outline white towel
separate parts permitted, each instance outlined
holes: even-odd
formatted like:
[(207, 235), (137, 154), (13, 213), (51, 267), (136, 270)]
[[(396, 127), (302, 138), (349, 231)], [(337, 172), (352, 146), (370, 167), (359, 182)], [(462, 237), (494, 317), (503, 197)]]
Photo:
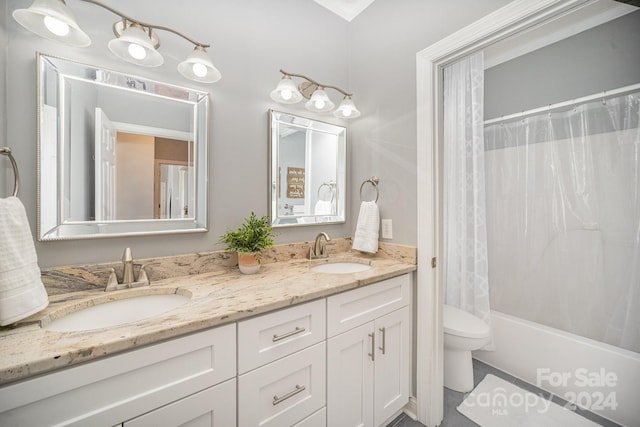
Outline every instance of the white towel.
[(379, 225), (380, 222), (378, 204), (374, 201), (363, 201), (361, 204), (354, 237), (352, 248), (363, 252), (376, 253), (378, 249)]
[(314, 214), (317, 215), (331, 215), (332, 213), (332, 205), (331, 201), (318, 200), (315, 206), (314, 210)]
[(41, 280), (41, 273), (37, 263), (36, 253), (24, 206), (16, 196), (0, 200), (0, 325), (4, 326), (18, 321), (46, 308), (49, 303), (48, 296)]

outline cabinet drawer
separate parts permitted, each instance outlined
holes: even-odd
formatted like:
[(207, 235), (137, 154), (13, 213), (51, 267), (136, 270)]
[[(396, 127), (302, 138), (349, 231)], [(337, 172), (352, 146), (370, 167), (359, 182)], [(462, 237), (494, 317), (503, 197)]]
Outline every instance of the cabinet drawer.
[(122, 427), (146, 427), (169, 426), (194, 427), (216, 427), (220, 426), (229, 427), (236, 425), (236, 380), (232, 379), (226, 382), (204, 390), (124, 423)]
[(326, 336), (326, 317), (325, 300), (321, 299), (257, 317), (238, 323), (238, 370), (241, 374), (315, 344), (324, 340)]
[(385, 280), (378, 283), (329, 297), (327, 301), (327, 335), (331, 337), (348, 330), (373, 320), (376, 318), (409, 304), (410, 300), (410, 274), (400, 276)]
[(325, 352), (326, 344), (323, 342), (240, 376), (238, 384), (238, 426), (257, 426), (266, 427), (285, 426), (291, 426), (325, 406), (326, 387), (325, 380), (326, 367), (325, 362)]
[(322, 408), (322, 409), (301, 421), (292, 427), (327, 427), (326, 420), (326, 408)]
[(236, 365), (236, 334), (235, 323), (186, 336), (66, 369), (0, 388), (0, 425), (87, 425), (113, 425), (147, 412), (229, 379), (235, 375)]

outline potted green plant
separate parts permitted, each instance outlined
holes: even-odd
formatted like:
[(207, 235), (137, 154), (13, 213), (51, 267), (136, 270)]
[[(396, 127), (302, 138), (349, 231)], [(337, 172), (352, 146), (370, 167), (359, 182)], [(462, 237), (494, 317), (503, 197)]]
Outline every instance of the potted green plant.
[(265, 215), (259, 219), (253, 211), (251, 215), (245, 219), (242, 225), (235, 230), (228, 231), (221, 236), (219, 242), (225, 244), (227, 250), (236, 251), (238, 255), (238, 264), (241, 272), (245, 274), (252, 274), (257, 273), (260, 267), (261, 250), (274, 246), (273, 233), (269, 217)]

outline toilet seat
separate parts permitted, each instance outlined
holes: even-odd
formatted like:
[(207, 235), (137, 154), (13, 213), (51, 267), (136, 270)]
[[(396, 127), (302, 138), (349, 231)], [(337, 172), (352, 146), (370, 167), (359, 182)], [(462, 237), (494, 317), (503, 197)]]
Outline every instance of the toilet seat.
[(446, 304), (444, 305), (443, 320), (444, 333), (469, 338), (484, 338), (490, 336), (490, 328), (483, 320), (461, 309)]

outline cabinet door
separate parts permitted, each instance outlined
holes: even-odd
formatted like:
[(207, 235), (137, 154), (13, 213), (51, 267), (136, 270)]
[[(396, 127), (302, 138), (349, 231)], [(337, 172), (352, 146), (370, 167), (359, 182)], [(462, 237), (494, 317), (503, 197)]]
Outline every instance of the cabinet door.
[(375, 380), (375, 425), (379, 426), (407, 404), (409, 400), (410, 386), (410, 341), (411, 337), (410, 324), (410, 311), (408, 306), (390, 313), (375, 320), (376, 341)]
[(374, 363), (373, 359), (376, 353), (374, 347), (375, 343), (374, 324), (371, 322), (331, 338), (328, 342), (327, 353), (327, 426), (354, 427), (359, 426), (368, 427), (373, 425)]
[(202, 391), (187, 397), (124, 423), (122, 427), (146, 427), (169, 426), (194, 427), (230, 427), (236, 425), (236, 380), (232, 379), (226, 382)]
[(29, 379), (0, 388), (0, 426), (29, 425), (86, 426), (110, 426), (148, 412), (234, 377), (236, 370), (236, 324), (223, 326), (97, 360)]

